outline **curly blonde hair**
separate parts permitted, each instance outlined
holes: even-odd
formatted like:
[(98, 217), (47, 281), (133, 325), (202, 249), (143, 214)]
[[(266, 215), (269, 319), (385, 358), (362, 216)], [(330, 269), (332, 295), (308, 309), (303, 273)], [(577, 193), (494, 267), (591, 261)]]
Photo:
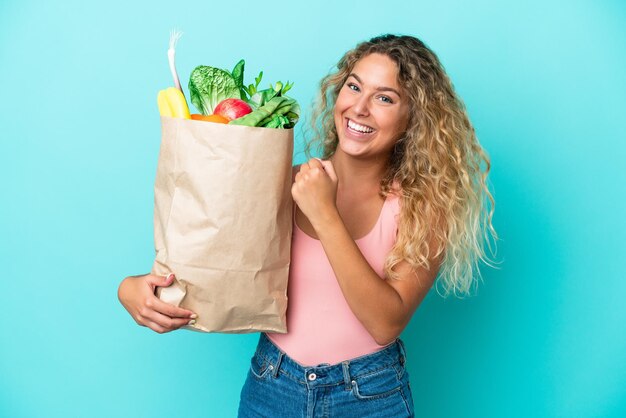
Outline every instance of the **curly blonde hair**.
[(442, 263), (438, 273), (437, 290), (445, 298), (451, 293), (459, 297), (471, 294), (477, 282), (475, 272), (482, 279), (478, 265), (479, 260), (494, 268), (485, 252), (485, 244), (492, 250), (489, 238), (498, 239), (492, 224), (495, 201), (487, 186), (487, 175), (490, 169), (490, 160), (480, 145), (463, 103), (456, 93), (450, 80), (436, 55), (422, 41), (411, 36), (399, 36), (386, 34), (359, 44), (343, 56), (337, 65), (337, 70), (322, 79), (320, 94), (313, 111), (311, 122), (313, 136), (307, 143), (305, 151), (310, 157), (314, 148), (325, 160), (333, 155), (338, 145), (338, 138), (333, 116), (334, 105), (340, 90), (357, 62), (362, 58), (373, 53), (385, 54), (397, 64), (399, 82), (409, 100), (410, 116), (407, 130), (392, 151), (387, 171), (381, 182), (381, 193), (383, 197), (394, 191), (393, 184), (399, 186), (401, 206), (397, 240), (385, 263), (385, 273), (390, 278), (397, 279), (394, 267), (404, 259), (415, 268), (422, 266), (429, 269), (429, 259), (442, 257)]

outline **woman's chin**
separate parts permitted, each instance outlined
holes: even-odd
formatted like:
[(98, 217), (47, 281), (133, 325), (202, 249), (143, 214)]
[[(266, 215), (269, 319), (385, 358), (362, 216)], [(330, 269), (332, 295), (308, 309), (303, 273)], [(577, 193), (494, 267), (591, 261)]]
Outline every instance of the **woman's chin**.
[(348, 140), (346, 141), (340, 141), (338, 148), (342, 153), (352, 157), (357, 157), (365, 155), (368, 147), (365, 144), (353, 141)]

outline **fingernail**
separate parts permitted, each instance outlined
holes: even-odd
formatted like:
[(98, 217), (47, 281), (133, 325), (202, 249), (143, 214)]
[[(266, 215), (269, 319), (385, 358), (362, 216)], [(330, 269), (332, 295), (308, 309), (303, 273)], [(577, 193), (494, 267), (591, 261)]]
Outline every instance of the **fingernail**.
[(197, 320), (193, 319), (189, 321), (188, 324), (189, 325), (193, 325), (197, 322), (195, 321)]
[(190, 318), (194, 319), (197, 318), (197, 314), (194, 313), (190, 315)]
[(172, 273), (171, 273), (167, 275), (166, 280), (167, 282), (168, 280), (169, 282), (170, 278), (175, 278), (175, 275)]

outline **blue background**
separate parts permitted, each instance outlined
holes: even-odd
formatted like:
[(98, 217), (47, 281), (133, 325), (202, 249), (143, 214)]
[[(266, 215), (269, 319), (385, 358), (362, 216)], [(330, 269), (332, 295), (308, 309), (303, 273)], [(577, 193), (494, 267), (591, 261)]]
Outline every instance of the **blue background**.
[(264, 69), (265, 82), (290, 79), (296, 83), (292, 93), (307, 113), (320, 81), (347, 49), (374, 35), (388, 32), (418, 35), (437, 52), (466, 103), (481, 142), (492, 158), (491, 182), (496, 201), (495, 226), (500, 235), (497, 258), (503, 262), (500, 269), (483, 268), (484, 282), (476, 297), (459, 300), (430, 293), (403, 334), (409, 354), (408, 364), (418, 417), (626, 417), (626, 276), (624, 272), (626, 127), (626, 4), (622, 1), (442, 1), (260, 2), (71, 1), (3, 1), (0, 5), (0, 160), (3, 174), (0, 226), (1, 287), (0, 292), (0, 417), (233, 417), (258, 335), (199, 334), (185, 331), (162, 335), (137, 326), (116, 299), (117, 285), (126, 276), (148, 272), (154, 256), (152, 236), (153, 185), (161, 133), (155, 93), (171, 84), (166, 52), (171, 27), (185, 32), (177, 48), (177, 67), (184, 86), (193, 67), (202, 64), (231, 69), (239, 58), (247, 59), (246, 81)]

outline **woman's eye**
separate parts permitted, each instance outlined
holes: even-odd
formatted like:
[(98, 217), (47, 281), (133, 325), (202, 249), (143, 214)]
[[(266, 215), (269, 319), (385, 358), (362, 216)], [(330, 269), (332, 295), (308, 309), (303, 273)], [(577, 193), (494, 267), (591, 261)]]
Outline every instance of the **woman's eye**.
[(386, 103), (393, 103), (393, 101), (387, 96), (379, 96), (380, 100)]
[(355, 84), (349, 83), (347, 85), (349, 89), (353, 90), (354, 91), (359, 91), (358, 85), (357, 87)]

